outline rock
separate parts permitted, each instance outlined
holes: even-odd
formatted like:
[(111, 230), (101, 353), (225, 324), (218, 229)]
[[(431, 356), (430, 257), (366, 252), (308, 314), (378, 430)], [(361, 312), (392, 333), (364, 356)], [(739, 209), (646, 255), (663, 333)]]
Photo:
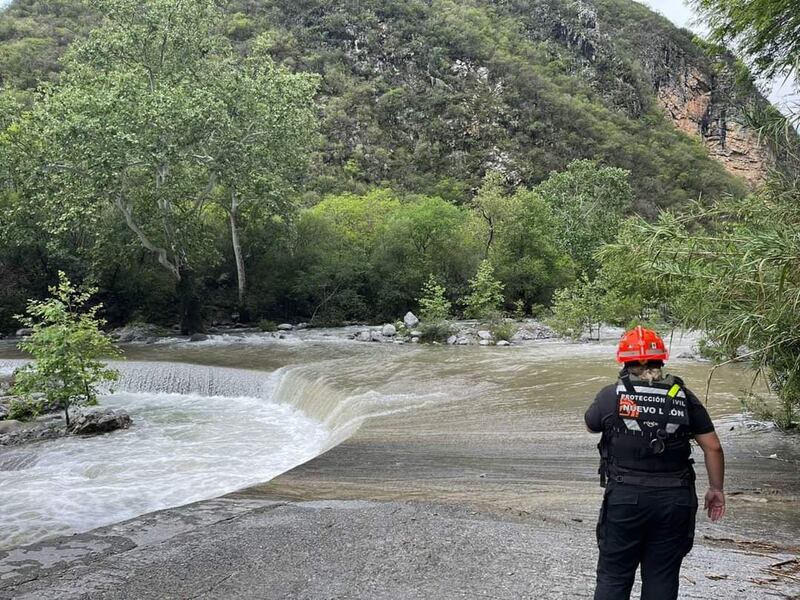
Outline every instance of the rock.
[(209, 339), (207, 334), (200, 333), (193, 333), (188, 341), (192, 342), (196, 342), (205, 341)]
[(4, 405), (0, 405), (0, 420), (5, 420), (8, 416), (9, 412), (8, 407)]
[(470, 344), (470, 340), (468, 338), (464, 337), (459, 337), (456, 342), (456, 345), (468, 345)]
[(695, 359), (695, 357), (694, 353), (690, 352), (684, 352), (680, 354), (675, 358), (682, 359)]
[(415, 329), (414, 329), (409, 332), (409, 334), (413, 337), (421, 337), (422, 335), (422, 331)]
[(396, 335), (397, 331), (395, 326), (391, 324), (387, 324), (382, 327), (381, 334), (386, 337), (392, 337)]
[(303, 330), (308, 328), (309, 326), (309, 324), (305, 322), (301, 322), (294, 328), (298, 330)]
[(282, 331), (290, 331), (294, 329), (294, 325), (287, 323), (282, 323), (277, 326), (277, 330)]
[(12, 419), (8, 419), (0, 422), (0, 434), (7, 434), (16, 432), (21, 430), (25, 428), (25, 424), (20, 421)]
[(128, 413), (121, 409), (115, 409), (107, 408), (105, 409), (95, 409), (79, 414), (77, 418), (71, 423), (70, 428), (71, 432), (78, 435), (92, 435), (106, 433), (119, 429), (127, 429), (131, 423), (131, 419)]
[(406, 313), (403, 319), (403, 322), (407, 329), (411, 329), (419, 325), (419, 319), (410, 311)]
[(419, 343), (420, 339), (420, 338), (416, 336), (411, 338), (411, 342), (417, 344), (415, 343)]
[(373, 331), (370, 331), (370, 341), (375, 342), (384, 342), (384, 338), (380, 331), (375, 330), (371, 330)]
[(478, 337), (482, 340), (489, 340), (493, 337), (492, 336), (491, 332), (484, 330), (482, 330), (477, 332)]
[(371, 341), (372, 338), (371, 333), (369, 330), (365, 330), (358, 332), (354, 338), (358, 341), (367, 342)]
[(486, 339), (482, 339), (479, 341), (479, 345), (482, 346), (488, 346), (491, 344), (490, 340)]
[(448, 337), (447, 342), (448, 345), (456, 345), (458, 341), (458, 337), (456, 335), (452, 335)]
[(18, 337), (25, 337), (29, 336), (33, 334), (33, 329), (31, 328), (22, 328), (17, 330), (15, 334), (17, 338)]
[(158, 337), (160, 329), (158, 326), (150, 324), (130, 324), (114, 330), (110, 333), (110, 337), (115, 341), (119, 343), (144, 342), (151, 338)]
[(506, 347), (511, 345), (510, 342), (509, 342), (505, 340), (499, 340), (496, 345), (502, 347)]

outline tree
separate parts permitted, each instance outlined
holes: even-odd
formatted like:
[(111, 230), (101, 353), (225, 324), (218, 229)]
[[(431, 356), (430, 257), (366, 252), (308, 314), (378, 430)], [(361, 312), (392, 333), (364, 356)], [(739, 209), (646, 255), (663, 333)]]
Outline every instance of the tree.
[(30, 338), (20, 343), (20, 349), (31, 354), (35, 362), (16, 371), (13, 393), (22, 396), (28, 405), (34, 405), (34, 412), (38, 412), (37, 402), (33, 398), (33, 394), (44, 394), (44, 405), (63, 409), (67, 428), (70, 423), (69, 409), (73, 406), (96, 405), (99, 384), (118, 380), (118, 372), (108, 367), (99, 359), (117, 355), (118, 351), (100, 329), (105, 322), (96, 316), (101, 305), (87, 306), (89, 299), (96, 290), (90, 289), (78, 292), (63, 272), (59, 272), (59, 285), (50, 288), (51, 298), (44, 301), (31, 301), (28, 306), (28, 317), (18, 317), (24, 325), (34, 330)]
[(420, 315), (423, 322), (430, 323), (436, 323), (447, 320), (450, 316), (451, 310), (451, 304), (447, 299), (445, 293), (445, 289), (432, 273), (426, 282), (423, 286), (420, 298), (418, 300)]
[(243, 60), (220, 34), (222, 12), (214, 0), (183, 2), (179, 0), (103, 0), (96, 4), (107, 18), (88, 40), (75, 44), (66, 57), (61, 84), (50, 89), (18, 129), (20, 137), (34, 136), (27, 146), (34, 155), (31, 162), (40, 166), (31, 188), (39, 192), (37, 200), (50, 204), (54, 228), (68, 228), (75, 218), (95, 217), (110, 206), (142, 245), (173, 278), (181, 305), (182, 331), (186, 333), (203, 328), (194, 275), (197, 265), (216, 262), (209, 236), (207, 204), (216, 201), (228, 211), (239, 282), (239, 300), (242, 304), (246, 287), (244, 259), (239, 239), (239, 222), (244, 206), (262, 201), (267, 210), (285, 213), (284, 193), (302, 160), (309, 133), (313, 131), (313, 97), (316, 77), (292, 74), (272, 63), (258, 43), (249, 57)]
[(501, 310), (504, 300), (502, 283), (494, 278), (494, 269), (489, 259), (482, 261), (475, 276), (469, 283), (471, 293), (463, 300), (466, 308), (465, 313), (468, 318), (483, 319), (494, 318)]
[(632, 208), (633, 194), (628, 179), (629, 172), (619, 168), (603, 167), (590, 160), (578, 160), (572, 162), (565, 171), (554, 173), (534, 190), (549, 204), (554, 214), (557, 231), (557, 240), (574, 261), (580, 271), (592, 276), (598, 266), (594, 254), (600, 247), (616, 238), (619, 225), (626, 214)]
[(692, 0), (691, 4), (697, 9), (701, 17), (711, 29), (712, 39), (719, 42), (733, 44), (737, 51), (745, 55), (760, 74), (770, 77), (783, 75), (800, 74), (800, 0)]

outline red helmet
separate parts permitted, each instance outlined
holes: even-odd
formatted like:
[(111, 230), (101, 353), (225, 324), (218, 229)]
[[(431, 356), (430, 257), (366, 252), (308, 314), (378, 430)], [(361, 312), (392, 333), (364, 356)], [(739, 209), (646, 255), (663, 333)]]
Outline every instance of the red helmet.
[(638, 326), (636, 328), (625, 333), (619, 343), (617, 354), (617, 360), (621, 363), (655, 360), (667, 361), (669, 355), (668, 351), (663, 340), (655, 331)]

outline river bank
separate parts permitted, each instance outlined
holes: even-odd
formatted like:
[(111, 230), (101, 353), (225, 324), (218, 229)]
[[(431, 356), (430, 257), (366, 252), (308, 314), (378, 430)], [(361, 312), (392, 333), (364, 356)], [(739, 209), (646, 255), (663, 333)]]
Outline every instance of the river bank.
[[(611, 341), (589, 344), (549, 342), (513, 347), (423, 347), (414, 345), (364, 344), (323, 337), (316, 341), (249, 339), (141, 346), (128, 349), (130, 359), (154, 361), (149, 379), (136, 376), (141, 389), (167, 385), (174, 391), (230, 394), (257, 385), (258, 370), (290, 367), (274, 397), (326, 426), (331, 434), (322, 454), (267, 482), (216, 499), (144, 516), (84, 534), (54, 539), (0, 553), (0, 598), (157, 598), (168, 589), (174, 598), (590, 598), (596, 554), (593, 529), (601, 493), (597, 486), (595, 438), (583, 430), (581, 414), (597, 389), (615, 375)], [(741, 417), (735, 394), (750, 381), (746, 369), (722, 369), (716, 377), (707, 402), (728, 454), (729, 516), (714, 526), (700, 516), (695, 549), (687, 560), (682, 595), (687, 598), (737, 598), (792, 597), (799, 592), (791, 571), (798, 554), (800, 531), (797, 440)], [(670, 366), (701, 392), (709, 366), (678, 359)], [(702, 468), (698, 489), (704, 491)]]

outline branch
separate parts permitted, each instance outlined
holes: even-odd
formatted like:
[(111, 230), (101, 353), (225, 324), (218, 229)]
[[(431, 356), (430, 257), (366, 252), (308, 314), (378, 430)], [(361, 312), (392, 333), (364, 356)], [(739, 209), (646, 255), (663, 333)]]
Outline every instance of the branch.
[(155, 245), (147, 236), (140, 226), (135, 222), (130, 205), (119, 197), (115, 196), (113, 202), (114, 204), (124, 217), (128, 226), (137, 236), (141, 244), (148, 250), (156, 255), (158, 262), (174, 276), (178, 282), (182, 279), (178, 267), (169, 260), (165, 249)]

